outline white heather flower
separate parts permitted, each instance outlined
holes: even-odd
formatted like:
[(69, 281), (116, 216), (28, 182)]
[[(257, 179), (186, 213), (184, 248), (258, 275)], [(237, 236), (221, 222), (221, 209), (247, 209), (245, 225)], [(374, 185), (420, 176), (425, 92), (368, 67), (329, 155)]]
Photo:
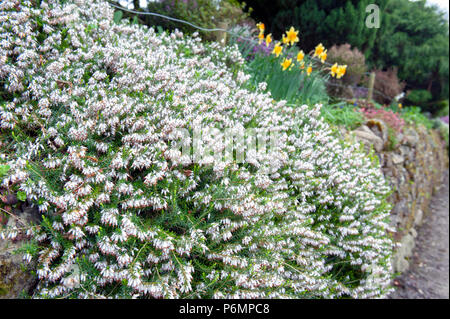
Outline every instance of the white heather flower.
[[(56, 1), (42, 2), (40, 8), (33, 8), (33, 2), (22, 2), (18, 11), (14, 0), (0, 2), (0, 82), (4, 90), (21, 96), (0, 106), (1, 130), (7, 132), (26, 122), (38, 128), (23, 141), (18, 140), (12, 153), (0, 154), (11, 170), (1, 181), (2, 186), (17, 185), (33, 201), (39, 202), (39, 209), (51, 221), (52, 231), (42, 227), (30, 233), (40, 244), (38, 297), (62, 297), (68, 295), (81, 298), (127, 297), (119, 294), (106, 295), (106, 285), (127, 283), (132, 297), (179, 298), (187, 296), (203, 297), (214, 280), (228, 280), (214, 291), (214, 298), (289, 298), (304, 297), (335, 298), (344, 294), (353, 297), (383, 297), (389, 290), (392, 241), (383, 235), (390, 226), (384, 221), (389, 213), (381, 200), (389, 191), (381, 172), (352, 145), (337, 139), (329, 126), (320, 119), (320, 106), (290, 106), (284, 101), (273, 101), (265, 83), (258, 84), (256, 92), (247, 89), (248, 74), (241, 69), (234, 73), (227, 65), (243, 66), (244, 60), (236, 46), (223, 48), (218, 44), (203, 44), (197, 34), (186, 38), (177, 29), (171, 34), (156, 34), (154, 29), (126, 23), (112, 23), (114, 11), (105, 1), (69, 0), (63, 5)], [(244, 165), (216, 160), (226, 147), (222, 133), (227, 129), (237, 135), (249, 124), (256, 127), (258, 139), (268, 132), (278, 133), (265, 153), (237, 139), (235, 148), (249, 155)], [(345, 259), (356, 268), (370, 269), (376, 274), (351, 287), (332, 276), (331, 258)], [(207, 136), (197, 150), (206, 156), (192, 163), (191, 156), (172, 146), (182, 135), (179, 129), (217, 131), (215, 136)], [(82, 267), (78, 276), (72, 276), (71, 268), (77, 258), (98, 270), (96, 275)], [(198, 280), (196, 263), (191, 263), (195, 253), (196, 262), (209, 264), (201, 269), (207, 279)], [(0, 232), (0, 238), (17, 237), (22, 230), (12, 229)], [(46, 38), (38, 42), (37, 19), (42, 23)], [(179, 147), (191, 147), (192, 141), (189, 136)], [(45, 178), (36, 181), (36, 174), (45, 174)], [(61, 52), (63, 36), (67, 47)]]

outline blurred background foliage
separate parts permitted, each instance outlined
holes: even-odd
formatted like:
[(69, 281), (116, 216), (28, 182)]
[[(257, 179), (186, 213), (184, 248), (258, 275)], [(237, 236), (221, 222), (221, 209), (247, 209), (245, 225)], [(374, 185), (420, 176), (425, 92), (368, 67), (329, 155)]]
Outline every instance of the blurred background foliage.
[[(249, 16), (251, 9), (244, 12), (245, 3), (240, 3), (236, 0), (168, 0), (146, 1), (146, 7), (141, 6), (140, 1), (133, 0), (133, 9), (153, 12), (189, 22), (200, 27), (207, 29), (212, 29), (220, 27), (222, 22), (229, 26), (237, 24), (244, 23)], [(139, 18), (143, 24), (151, 26), (159, 26), (166, 30), (173, 30), (176, 28), (186, 33), (190, 33), (199, 32), (203, 39), (210, 41), (215, 40), (215, 34), (210, 32), (204, 32), (196, 29), (188, 25), (148, 15), (141, 15)]]
[[(428, 6), (425, 1), (389, 0), (336, 1), (331, 0), (246, 0), (246, 8), (253, 8), (251, 15), (256, 21), (264, 21), (269, 32), (278, 38), (290, 24), (300, 31), (300, 45), (308, 50), (313, 50), (318, 38), (327, 47), (349, 43), (352, 48), (356, 48), (364, 54), (368, 70), (378, 70), (377, 72), (387, 72), (386, 76), (391, 78), (391, 83), (398, 76), (399, 81), (393, 86), (400, 87), (404, 81), (404, 89), (411, 98), (405, 101), (413, 103), (430, 112), (438, 112), (437, 101), (448, 100), (449, 91), (449, 71), (448, 67), (449, 49), (449, 26), (443, 12), (434, 6)], [(367, 4), (376, 3), (380, 9), (381, 27), (369, 29), (365, 25)], [(431, 94), (431, 98), (417, 99), (417, 93), (408, 91), (425, 90)], [(397, 75), (393, 73), (394, 67), (397, 71)]]

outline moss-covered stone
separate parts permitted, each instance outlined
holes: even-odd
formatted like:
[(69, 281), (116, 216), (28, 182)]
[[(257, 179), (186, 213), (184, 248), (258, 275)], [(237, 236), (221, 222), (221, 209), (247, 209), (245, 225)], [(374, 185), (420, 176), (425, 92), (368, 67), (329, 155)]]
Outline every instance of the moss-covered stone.
[[(23, 255), (17, 251), (26, 243), (22, 240), (7, 240), (0, 240), (0, 299), (11, 299), (20, 298), (23, 293), (28, 294), (36, 284), (37, 279), (33, 271), (35, 267), (34, 261), (26, 265), (23, 263)], [(36, 223), (39, 218), (39, 214), (36, 208), (29, 207), (21, 211), (16, 211), (16, 215), (20, 215), (21, 220)], [(13, 218), (9, 218), (8, 225), (10, 227), (18, 224), (17, 219)]]

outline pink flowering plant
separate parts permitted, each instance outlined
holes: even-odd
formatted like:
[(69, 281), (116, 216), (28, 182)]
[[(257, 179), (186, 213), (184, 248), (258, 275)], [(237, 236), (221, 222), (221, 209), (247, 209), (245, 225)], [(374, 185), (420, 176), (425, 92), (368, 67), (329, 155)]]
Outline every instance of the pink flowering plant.
[[(365, 298), (383, 297), (390, 292), (392, 241), (388, 235), (390, 207), (385, 200), (390, 191), (374, 157), (361, 153), (358, 145), (338, 139), (320, 116), (321, 105), (287, 105), (285, 101), (274, 101), (262, 82), (250, 91), (249, 78), (243, 67), (244, 60), (236, 47), (221, 48), (219, 44), (203, 44), (198, 36), (188, 37), (179, 32), (157, 34), (153, 29), (127, 22), (113, 23), (113, 8), (101, 0), (40, 1), (39, 8), (31, 1), (6, 0), (0, 3), (0, 62), (1, 100), (0, 104), (1, 132), (0, 164), (9, 166), (0, 181), (3, 192), (19, 190), (38, 207), (42, 215), (42, 223), (25, 229), (3, 227), (0, 231), (2, 240), (25, 236), (31, 240), (25, 248), (24, 262), (37, 261), (38, 287), (31, 297), (42, 298)], [(196, 154), (190, 152), (195, 132), (217, 131), (217, 136), (226, 130), (252, 130), (262, 140), (267, 132), (277, 132), (276, 144), (266, 150), (250, 148), (251, 142), (236, 142), (236, 148), (246, 153), (245, 161), (213, 161), (228, 145), (222, 138), (206, 138), (212, 155), (193, 160)]]
[(379, 109), (373, 108), (362, 108), (360, 110), (366, 118), (371, 119), (379, 119), (384, 121), (387, 125), (398, 133), (402, 132), (403, 128), (405, 124), (405, 120), (397, 113), (391, 110), (383, 109), (384, 108)]

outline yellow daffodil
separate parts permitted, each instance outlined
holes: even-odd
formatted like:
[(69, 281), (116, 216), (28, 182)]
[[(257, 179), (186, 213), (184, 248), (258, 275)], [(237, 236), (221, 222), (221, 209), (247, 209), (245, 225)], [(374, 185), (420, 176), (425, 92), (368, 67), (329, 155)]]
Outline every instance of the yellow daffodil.
[(283, 48), (280, 43), (279, 41), (275, 46), (272, 53), (276, 55), (276, 57), (280, 57), (279, 56), (282, 52)]
[(319, 56), (323, 53), (325, 49), (323, 45), (322, 44), (321, 42), (320, 44), (316, 46), (314, 56)]
[(266, 45), (268, 48), (270, 44), (273, 40), (272, 39), (272, 35), (270, 34), (269, 33), (266, 37)]
[(338, 64), (336, 63), (331, 67), (330, 71), (331, 70), (330, 72), (332, 77), (335, 77), (337, 73), (338, 69)]
[(287, 37), (283, 34), (282, 38), (282, 42), (283, 44), (287, 44), (289, 42)]
[(327, 57), (327, 50), (323, 51), (319, 56), (319, 57), (322, 63), (324, 63), (326, 61)]
[(281, 64), (283, 68), (283, 72), (284, 71), (289, 68), (292, 64), (292, 59), (289, 59), (285, 58), (282, 64)]
[(304, 59), (305, 54), (304, 53), (302, 49), (298, 54), (297, 57), (297, 61), (300, 62)]
[(286, 32), (287, 43), (288, 42), (292, 45), (297, 42), (299, 42), (298, 33), (300, 33), (293, 28), (295, 27), (291, 27), (289, 31)]
[(339, 66), (337, 70), (337, 74), (336, 78), (339, 79), (343, 77), (345, 75), (346, 71), (347, 65), (343, 65)]
[(264, 33), (265, 29), (265, 27), (264, 23), (261, 22), (256, 25), (260, 32), (260, 33)]
[(312, 72), (312, 67), (310, 66), (308, 66), (307, 71), (306, 70), (308, 77)]
[(263, 32), (262, 32), (258, 35), (259, 43), (260, 44), (264, 41), (265, 37)]

